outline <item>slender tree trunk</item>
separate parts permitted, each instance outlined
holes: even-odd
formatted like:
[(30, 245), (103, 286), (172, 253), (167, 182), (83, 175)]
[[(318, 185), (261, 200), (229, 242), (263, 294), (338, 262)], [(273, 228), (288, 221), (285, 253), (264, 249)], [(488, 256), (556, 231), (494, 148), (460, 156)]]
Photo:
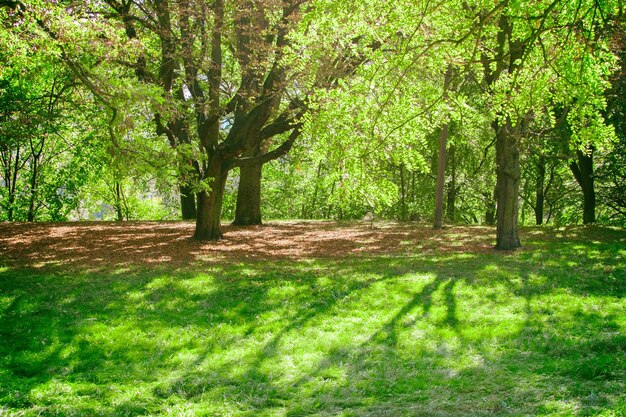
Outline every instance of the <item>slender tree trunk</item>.
[(595, 210), (596, 200), (594, 184), (593, 157), (593, 149), (587, 154), (577, 150), (577, 162), (570, 162), (570, 168), (583, 193), (583, 224), (590, 224), (595, 222)]
[[(415, 204), (417, 200), (415, 183), (416, 181), (416, 172), (412, 170), (411, 175), (411, 196), (410, 200), (412, 204), (412, 207), (415, 207)], [(414, 220), (416, 219), (416, 215), (415, 211), (412, 211), (409, 215), (410, 220)]]
[(404, 164), (400, 164), (400, 171), (401, 193), (401, 220), (407, 220), (406, 194), (405, 177), (405, 173)]
[[(330, 218), (332, 211), (333, 205), (331, 202), (328, 206), (326, 216), (327, 219), (331, 219)], [(336, 182), (334, 181), (331, 188), (329, 199), (332, 199), (334, 193)]]
[(14, 221), (14, 207), (16, 196), (16, 192), (18, 173), (20, 169), (19, 162), (20, 164), (20, 150), (19, 145), (15, 157), (15, 163), (13, 172), (11, 180), (7, 182), (9, 190), (8, 201), (9, 199), (8, 218), (9, 221)]
[(511, 250), (521, 246), (518, 234), (518, 197), (520, 178), (519, 150), (516, 139), (513, 135), (511, 123), (508, 119), (504, 126), (494, 125), (496, 132), (496, 159), (497, 165), (496, 172), (497, 176), (496, 195), (497, 204), (496, 221), (496, 249), (503, 250)]
[[(445, 172), (446, 168), (446, 151), (448, 135), (448, 123), (445, 123), (442, 127), (440, 132), (438, 157), (437, 166), (437, 173), (435, 199), (434, 221), (433, 226), (434, 229), (441, 229), (443, 225), (444, 201)], [(447, 98), (447, 91), (452, 75), (452, 67), (448, 65), (444, 80), (444, 99)]]
[(11, 223), (14, 219), (14, 210), (13, 206), (15, 201), (15, 195), (14, 190), (12, 186), (12, 178), (9, 169), (5, 176), (5, 185), (7, 192), (8, 205), (7, 206), (7, 220)]
[(31, 176), (29, 195), (29, 207), (27, 215), (27, 222), (33, 222), (35, 218), (35, 209), (36, 191), (38, 168), (38, 162), (39, 158), (34, 156), (33, 161)]
[(491, 193), (482, 192), (485, 204), (485, 219), (484, 223), (491, 226), (495, 225), (496, 214), (495, 205), (496, 207), (495, 199), (496, 191), (494, 187), (494, 191)]
[(192, 187), (184, 184), (179, 186), (182, 217), (183, 220), (189, 220), (196, 219), (197, 212), (196, 211), (196, 205), (195, 196)]
[(315, 215), (315, 209), (319, 188), (320, 179), (321, 177), (322, 165), (321, 160), (318, 164), (317, 174), (315, 184), (314, 191), (312, 199), (310, 213), (309, 218), (313, 219)]
[(439, 148), (437, 168), (437, 177), (436, 184), (435, 203), (434, 220), (433, 229), (441, 229), (443, 225), (444, 199), (443, 197), (444, 193), (446, 161), (446, 150), (448, 131), (448, 125), (446, 124), (441, 129), (439, 143)]
[(261, 204), (261, 196), (262, 164), (251, 164), (249, 165), (244, 165), (240, 167), (240, 180), (238, 188), (235, 216), (233, 224), (245, 226), (250, 225), (262, 225)]
[(8, 199), (7, 218), (9, 222), (15, 221), (14, 220), (14, 211), (13, 204), (14, 206), (15, 197), (13, 193), (9, 192)]
[(455, 150), (455, 146), (451, 145), (448, 152), (449, 159), (450, 172), (451, 178), (448, 184), (447, 196), (446, 209), (446, 215), (449, 221), (453, 222), (455, 218), (455, 204), (457, 191), (456, 180), (456, 167)]
[(121, 221), (120, 222), (124, 220), (122, 202), (121, 188), (120, 183), (116, 181), (115, 184), (115, 205), (117, 217), (117, 221)]
[(197, 214), (194, 238), (198, 240), (219, 240), (223, 236), (220, 225), (223, 197), (225, 185), (228, 173), (222, 171), (221, 167), (217, 166), (210, 171), (208, 176), (211, 178), (209, 184), (211, 188), (209, 191), (202, 191), (197, 194)]
[(535, 211), (536, 225), (542, 225), (544, 220), (544, 212), (545, 190), (545, 158), (541, 155), (537, 164), (536, 198), (536, 201), (534, 209)]

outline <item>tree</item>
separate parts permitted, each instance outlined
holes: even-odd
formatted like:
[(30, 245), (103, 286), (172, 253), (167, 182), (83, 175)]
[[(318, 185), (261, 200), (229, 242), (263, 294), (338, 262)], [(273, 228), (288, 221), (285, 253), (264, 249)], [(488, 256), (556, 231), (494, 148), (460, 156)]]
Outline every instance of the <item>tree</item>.
[(595, 172), (599, 187), (599, 199), (609, 207), (612, 212), (608, 219), (622, 225), (626, 224), (626, 25), (624, 17), (624, 9), (622, 8), (612, 17), (607, 35), (610, 39), (610, 47), (619, 59), (617, 69), (610, 78), (611, 86), (606, 93), (607, 102), (606, 119), (615, 127), (616, 141), (611, 150), (603, 157), (599, 169)]
[[(441, 229), (443, 225), (444, 205), (444, 192), (446, 163), (446, 155), (448, 132), (449, 127), (447, 123), (441, 127), (439, 142), (439, 147), (437, 169), (437, 177), (435, 197), (434, 226), (435, 229)], [(447, 91), (452, 77), (452, 67), (449, 65), (445, 75), (444, 86), (444, 99), (447, 95)]]
[[(71, 110), (71, 104), (75, 89), (75, 84), (69, 74), (47, 50), (35, 48), (35, 53), (27, 52), (29, 45), (14, 34), (7, 33), (7, 28), (3, 26), (1, 35), (6, 49), (0, 52), (0, 60), (3, 70), (0, 74), (0, 159), (4, 189), (1, 204), (9, 221), (18, 219), (33, 222), (44, 211), (43, 217), (55, 219), (63, 218), (62, 212), (69, 210), (74, 205), (75, 189), (60, 182), (67, 179), (63, 174), (71, 161), (74, 146), (66, 142), (64, 135), (68, 128), (67, 117)], [(11, 25), (10, 16), (5, 14), (5, 24)]]
[[(112, 10), (109, 14), (123, 24), (129, 39), (140, 39), (145, 47), (140, 58), (126, 65), (133, 67), (142, 80), (162, 88), (164, 105), (155, 115), (157, 132), (166, 136), (172, 145), (191, 161), (194, 188), (197, 202), (196, 239), (219, 239), (221, 235), (219, 223), (225, 182), (229, 171), (239, 166), (242, 173), (242, 185), (258, 196), (260, 165), (287, 153), (301, 132), (308, 98), (315, 84), (315, 78), (328, 76), (311, 67), (324, 52), (303, 50), (313, 61), (307, 65), (297, 54), (303, 53), (299, 46), (311, 41), (301, 37), (306, 27), (303, 17), (309, 10), (303, 10), (304, 1), (213, 1), (158, 2), (139, 6), (133, 2), (109, 0), (108, 4)], [(280, 144), (270, 147), (271, 139), (284, 135)], [(256, 220), (256, 206), (253, 201), (254, 216)]]
[[(486, 43), (481, 58), (483, 65), (485, 82), (496, 108), (492, 125), (496, 135), (497, 182), (496, 192), (497, 203), (497, 249), (513, 249), (520, 246), (517, 226), (521, 144), (531, 139), (528, 134), (530, 125), (541, 121), (540, 115), (553, 106), (576, 106), (578, 110), (570, 115), (570, 122), (575, 120), (573, 129), (580, 147), (592, 142), (589, 132), (595, 129), (602, 130), (600, 112), (602, 108), (601, 98), (605, 87), (606, 72), (601, 65), (610, 58), (597, 46), (600, 41), (594, 35), (603, 24), (600, 17), (611, 13), (609, 4), (602, 10), (597, 2), (588, 3), (584, 1), (570, 2), (556, 0), (549, 2), (536, 2), (532, 8), (526, 8), (508, 1), (501, 2), (495, 27), (495, 42), (490, 45)], [(568, 49), (564, 49), (563, 39), (567, 40)], [(603, 135), (594, 140), (602, 140), (607, 136)]]

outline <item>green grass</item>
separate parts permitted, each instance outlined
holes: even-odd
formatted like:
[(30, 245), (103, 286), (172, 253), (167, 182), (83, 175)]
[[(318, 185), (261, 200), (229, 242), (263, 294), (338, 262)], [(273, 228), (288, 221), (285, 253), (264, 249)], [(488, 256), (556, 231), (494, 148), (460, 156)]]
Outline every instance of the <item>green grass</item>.
[(250, 262), (190, 266), (184, 269), (140, 268), (97, 271), (0, 267), (0, 415), (32, 416), (73, 415), (98, 416), (174, 415), (205, 416), (626, 416), (625, 386), (626, 344), (626, 232), (608, 229), (536, 229), (525, 230), (525, 249), (514, 253), (424, 254), (286, 262)]

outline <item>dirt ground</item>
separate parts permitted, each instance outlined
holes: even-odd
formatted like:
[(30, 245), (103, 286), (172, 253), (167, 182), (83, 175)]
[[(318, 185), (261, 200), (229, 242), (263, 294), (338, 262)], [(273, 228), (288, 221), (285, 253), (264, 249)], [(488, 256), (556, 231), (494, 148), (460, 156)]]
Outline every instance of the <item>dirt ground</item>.
[(192, 239), (194, 222), (175, 222), (89, 222), (63, 223), (0, 223), (0, 263), (11, 266), (40, 267), (59, 265), (93, 268), (115, 266), (145, 266), (163, 263), (179, 265), (228, 261), (309, 259), (322, 258), (339, 258), (348, 256), (417, 253), (428, 251), (460, 253), (493, 251), (495, 228), (452, 226), (438, 232), (426, 225), (406, 223), (377, 223), (373, 225), (362, 222), (343, 223), (331, 222), (272, 222), (262, 226), (248, 227), (223, 226), (224, 238), (217, 242), (199, 242)]

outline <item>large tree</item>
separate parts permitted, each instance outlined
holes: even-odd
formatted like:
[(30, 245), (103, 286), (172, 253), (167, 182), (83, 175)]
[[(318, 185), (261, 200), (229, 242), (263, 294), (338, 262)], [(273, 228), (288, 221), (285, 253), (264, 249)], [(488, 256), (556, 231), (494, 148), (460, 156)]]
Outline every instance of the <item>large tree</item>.
[(166, 1), (142, 3), (126, 0), (107, 0), (109, 18), (121, 23), (129, 40), (141, 42), (143, 49), (137, 59), (124, 63), (133, 68), (139, 79), (162, 89), (162, 104), (156, 108), (154, 119), (158, 133), (166, 136), (173, 148), (177, 149), (188, 179), (184, 184), (187, 188), (180, 193), (188, 196), (191, 189), (195, 194), (197, 209), (195, 239), (220, 239), (220, 219), (224, 188), (229, 171), (239, 166), (241, 190), (235, 222), (246, 224), (260, 222), (260, 177), (262, 164), (286, 154), (302, 130), (311, 95), (318, 88), (327, 88), (363, 59), (361, 52), (350, 52), (361, 44), (374, 45), (366, 39), (353, 35), (341, 42), (317, 38), (320, 25), (305, 16), (319, 12), (318, 3), (301, 0)]
[[(163, 104), (154, 117), (158, 134), (165, 135), (184, 161), (183, 166), (188, 166), (186, 188), (181, 190), (183, 195), (195, 194), (197, 211), (195, 239), (221, 239), (220, 221), (223, 193), (228, 171), (239, 166), (248, 167), (279, 157), (287, 152), (300, 132), (306, 104), (300, 92), (307, 89), (306, 81), (300, 86), (293, 82), (302, 69), (294, 70), (290, 64), (294, 53), (294, 34), (302, 28), (303, 0), (283, 1), (166, 1), (142, 3), (130, 1), (107, 0), (111, 17), (122, 23), (129, 40), (139, 40), (144, 47), (137, 60), (125, 63), (133, 68), (143, 82), (162, 88)], [(282, 143), (270, 149), (263, 144), (280, 134), (287, 134)]]

